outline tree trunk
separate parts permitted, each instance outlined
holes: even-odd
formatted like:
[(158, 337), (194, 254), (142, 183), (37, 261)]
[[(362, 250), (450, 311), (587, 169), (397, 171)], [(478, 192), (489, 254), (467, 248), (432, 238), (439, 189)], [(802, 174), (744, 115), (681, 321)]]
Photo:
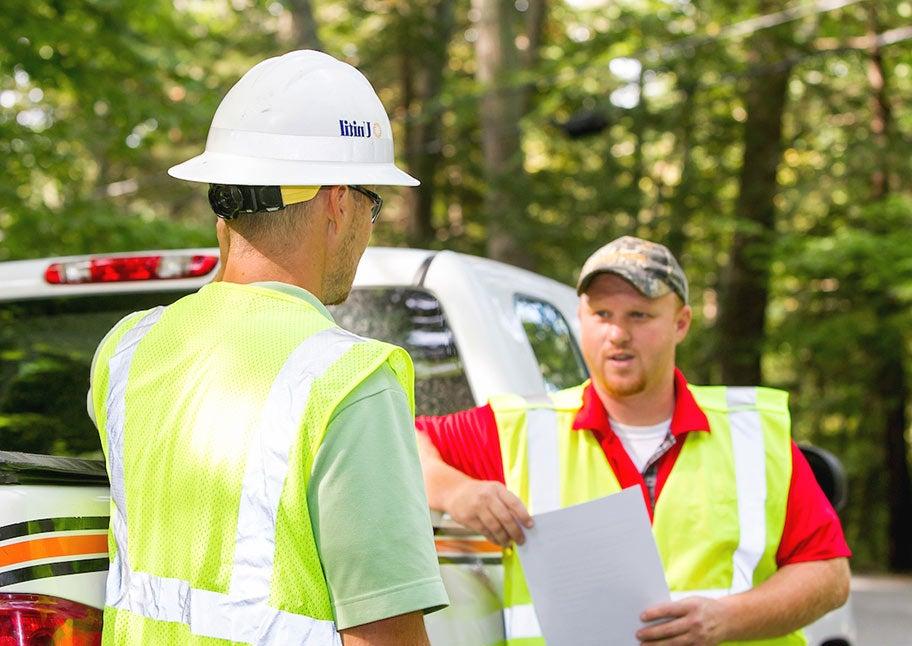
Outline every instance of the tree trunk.
[(323, 51), (323, 46), (317, 32), (317, 24), (313, 12), (310, 0), (289, 0), (288, 4), (292, 14), (295, 38), (295, 43), (299, 48)]
[[(521, 62), (524, 72), (531, 70), (538, 64), (539, 54), (544, 37), (544, 32), (549, 10), (549, 0), (529, 0), (529, 5), (526, 11), (525, 27), (526, 45), (521, 57)], [(529, 112), (535, 93), (535, 85), (531, 82), (524, 85), (521, 109), (523, 115)]]
[(475, 28), (478, 36), (475, 45), (477, 72), (476, 77), (483, 92), (480, 108), (480, 116), (486, 185), (484, 212), (488, 226), (487, 254), (492, 258), (522, 266), (530, 266), (530, 258), (516, 232), (525, 225), (524, 173), (519, 126), (522, 98), (522, 87), (517, 83), (519, 66), (512, 25), (513, 0), (473, 0), (472, 5), (477, 17)]
[(906, 370), (905, 353), (898, 350), (905, 346), (904, 335), (887, 322), (895, 319), (896, 314), (902, 310), (898, 303), (891, 303), (888, 309), (893, 312), (884, 312), (881, 318), (886, 324), (885, 334), (890, 340), (883, 345), (884, 351), (881, 355), (883, 361), (876, 387), (879, 398), (883, 401), (885, 410), (884, 446), (887, 481), (887, 503), (889, 512), (888, 561), (890, 569), (894, 571), (912, 571), (912, 483), (908, 462), (909, 448), (905, 438), (908, 422), (907, 412), (909, 401), (908, 375)]
[(681, 157), (681, 175), (678, 185), (675, 189), (670, 206), (670, 219), (666, 245), (675, 257), (680, 259), (687, 240), (685, 228), (690, 216), (690, 209), (686, 202), (692, 190), (693, 170), (694, 163), (693, 156), (693, 138), (695, 126), (694, 115), (694, 96), (696, 88), (694, 83), (688, 82), (683, 86), (684, 98), (682, 108), (680, 130), (678, 136), (678, 141)]
[[(743, 159), (740, 176), (740, 189), (736, 207), (737, 225), (730, 253), (729, 263), (722, 281), (722, 298), (719, 321), (719, 355), (721, 362), (723, 382), (729, 385), (753, 385), (762, 383), (761, 361), (768, 296), (772, 247), (775, 240), (775, 211), (774, 198), (778, 191), (777, 170), (782, 153), (782, 122), (787, 96), (791, 66), (784, 66), (765, 73), (757, 72), (749, 78), (744, 100), (747, 116), (745, 127)], [(752, 39), (751, 50), (757, 63), (761, 51), (765, 57), (775, 60), (786, 59), (784, 48), (768, 30), (756, 34)], [(777, 8), (761, 2), (761, 8), (765, 14)]]
[(629, 113), (633, 121), (632, 130), (634, 137), (633, 169), (632, 174), (632, 193), (635, 197), (633, 212), (630, 214), (639, 227), (645, 226), (642, 220), (643, 211), (646, 200), (640, 185), (644, 175), (644, 155), (643, 150), (645, 143), (647, 109), (645, 101), (644, 82), (645, 70), (641, 67), (637, 78), (638, 96), (638, 101), (636, 105)]
[(872, 93), (871, 101), (873, 116), (871, 124), (871, 129), (876, 145), (881, 152), (880, 165), (872, 174), (872, 194), (875, 199), (881, 199), (889, 193), (889, 150), (888, 129), (892, 121), (892, 111), (887, 96), (887, 84), (881, 48), (876, 44), (877, 30), (877, 19), (873, 6), (869, 11), (871, 24), (869, 34), (873, 44), (869, 50), (867, 66), (867, 74)]
[(448, 45), (454, 29), (453, 3), (448, 0), (437, 0), (416, 23), (415, 42), (406, 45), (403, 63), (403, 82), (408, 91), (403, 94), (408, 97), (406, 116), (405, 156), (409, 171), (422, 182), (420, 187), (407, 192), (407, 235), (410, 246), (428, 246), (435, 236), (433, 209), (435, 194), (435, 176), (439, 165), (441, 116), (438, 105), (448, 58)]

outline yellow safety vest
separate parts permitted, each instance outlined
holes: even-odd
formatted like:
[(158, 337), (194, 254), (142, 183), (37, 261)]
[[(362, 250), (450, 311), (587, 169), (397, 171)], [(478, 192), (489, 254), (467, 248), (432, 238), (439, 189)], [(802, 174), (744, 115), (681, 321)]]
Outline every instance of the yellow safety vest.
[(314, 458), (323, 441), (332, 412), (353, 389), (385, 362), (392, 367), (413, 405), (413, 366), (401, 348), (362, 338), (340, 329), (303, 299), (257, 286), (213, 283), (171, 305), (131, 315), (108, 337), (99, 351), (93, 383), (94, 405), (111, 481), (110, 571), (107, 579), (103, 644), (276, 644), (339, 645), (330, 598), (309, 520), (306, 490)]
[[(693, 595), (716, 597), (743, 592), (767, 579), (776, 571), (776, 554), (784, 526), (791, 471), (791, 445), (787, 393), (765, 388), (688, 387), (709, 421), (710, 433), (689, 433), (654, 510), (653, 531), (673, 600)], [(573, 423), (582, 405), (583, 384), (534, 401), (511, 395), (497, 396), (490, 401), (497, 423), (506, 485), (535, 514), (586, 502), (620, 491), (619, 482), (593, 433), (573, 431)], [(516, 550), (506, 550), (504, 557), (504, 615), (507, 643), (511, 646), (530, 646), (544, 643)], [(781, 638), (748, 642), (753, 645), (802, 646), (807, 643), (800, 630)]]

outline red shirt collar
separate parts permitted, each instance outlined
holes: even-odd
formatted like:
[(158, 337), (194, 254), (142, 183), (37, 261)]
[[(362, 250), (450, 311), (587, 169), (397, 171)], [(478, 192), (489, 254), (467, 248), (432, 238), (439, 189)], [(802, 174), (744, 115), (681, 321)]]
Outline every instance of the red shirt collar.
[[(672, 417), (670, 431), (676, 437), (691, 431), (709, 431), (709, 421), (694, 399), (688, 387), (687, 381), (679, 369), (675, 368), (674, 380), (675, 394), (675, 406)], [(584, 389), (582, 397), (582, 406), (576, 416), (573, 426), (574, 430), (586, 429), (603, 433), (611, 430), (608, 414), (603, 404), (590, 381)]]

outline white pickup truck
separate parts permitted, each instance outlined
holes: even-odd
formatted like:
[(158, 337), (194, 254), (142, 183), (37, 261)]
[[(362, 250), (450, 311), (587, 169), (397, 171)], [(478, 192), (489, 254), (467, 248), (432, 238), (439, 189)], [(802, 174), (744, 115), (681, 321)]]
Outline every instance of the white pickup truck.
[[(95, 644), (99, 641), (107, 560), (108, 489), (97, 433), (84, 411), (90, 361), (97, 343), (112, 325), (128, 312), (170, 302), (212, 280), (219, 260), (214, 248), (57, 258), (0, 263), (0, 644)], [(489, 260), (446, 251), (369, 248), (359, 267), (352, 294), (346, 303), (330, 309), (340, 325), (357, 333), (405, 346), (415, 361), (418, 414), (441, 414), (476, 405), (499, 391), (538, 394), (577, 384), (588, 376), (577, 346), (576, 295), (571, 288), (541, 276)], [(439, 517), (434, 529), (442, 571), (452, 607), (427, 617), (428, 631), (435, 646), (481, 646), (503, 641), (500, 551), (496, 546)], [(848, 607), (827, 616), (807, 631), (812, 646), (844, 646), (855, 643), (855, 630)]]

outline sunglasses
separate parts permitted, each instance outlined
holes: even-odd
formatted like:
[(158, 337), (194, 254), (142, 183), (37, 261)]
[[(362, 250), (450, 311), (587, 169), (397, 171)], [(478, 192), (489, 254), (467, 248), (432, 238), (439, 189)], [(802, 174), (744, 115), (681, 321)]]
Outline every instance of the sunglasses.
[(349, 185), (350, 188), (364, 195), (370, 199), (372, 204), (371, 209), (371, 224), (376, 223), (380, 213), (383, 203), (382, 197), (376, 193), (359, 185)]

